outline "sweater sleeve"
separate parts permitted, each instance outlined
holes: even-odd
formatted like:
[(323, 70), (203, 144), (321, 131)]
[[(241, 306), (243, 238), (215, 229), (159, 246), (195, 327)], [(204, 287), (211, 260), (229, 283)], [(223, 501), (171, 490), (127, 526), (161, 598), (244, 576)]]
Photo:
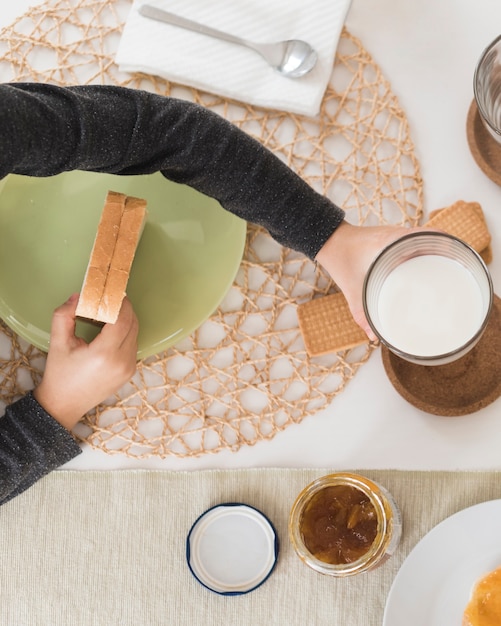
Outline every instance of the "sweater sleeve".
[(41, 407), (30, 392), (27, 395), (6, 408), (5, 415), (0, 418), (0, 505), (20, 494), (45, 475), (78, 455), (82, 451), (71, 434)]
[(83, 170), (127, 175), (146, 174), (159, 171), (167, 178), (175, 182), (186, 184), (219, 201), (224, 208), (244, 219), (265, 227), (278, 242), (313, 258), (344, 218), (344, 212), (329, 200), (314, 190), (275, 155), (256, 140), (217, 114), (196, 104), (139, 90), (110, 86), (96, 85), (65, 87), (36, 83), (0, 84), (0, 179), (9, 173), (37, 176), (51, 176), (64, 171)]

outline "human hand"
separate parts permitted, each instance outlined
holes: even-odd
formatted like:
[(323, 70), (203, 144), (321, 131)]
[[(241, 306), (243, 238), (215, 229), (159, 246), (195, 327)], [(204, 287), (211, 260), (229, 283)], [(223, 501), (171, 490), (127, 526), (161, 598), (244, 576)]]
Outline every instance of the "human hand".
[(118, 319), (115, 324), (105, 324), (96, 338), (90, 344), (75, 335), (75, 312), (79, 294), (74, 294), (62, 305), (54, 311), (51, 328), (50, 342), (44, 375), (40, 383), (33, 393), (35, 398), (43, 408), (65, 427), (70, 430), (86, 413), (115, 392), (134, 375), (136, 368), (138, 321), (128, 298), (124, 299)]
[(356, 226), (343, 222), (334, 232), (317, 254), (316, 259), (325, 269), (345, 296), (354, 319), (373, 342), (377, 339), (365, 316), (362, 297), (364, 279), (370, 265), (379, 252), (388, 245), (408, 233), (432, 230), (425, 227), (376, 226), (374, 227)]

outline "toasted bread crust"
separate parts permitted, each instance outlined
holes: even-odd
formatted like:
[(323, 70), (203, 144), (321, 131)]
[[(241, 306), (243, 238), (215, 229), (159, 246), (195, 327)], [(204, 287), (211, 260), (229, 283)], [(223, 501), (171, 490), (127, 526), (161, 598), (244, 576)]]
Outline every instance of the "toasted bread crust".
[(142, 232), (146, 216), (146, 201), (109, 190), (106, 198), (83, 283), (76, 311), (77, 316), (103, 323), (115, 323), (117, 319), (126, 290), (129, 275), (134, 257)]

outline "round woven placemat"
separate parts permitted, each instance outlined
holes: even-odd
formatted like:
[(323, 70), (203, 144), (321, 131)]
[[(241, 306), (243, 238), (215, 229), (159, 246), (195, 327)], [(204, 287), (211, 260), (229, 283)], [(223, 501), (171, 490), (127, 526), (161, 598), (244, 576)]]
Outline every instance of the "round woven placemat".
[[(192, 336), (166, 352), (142, 361), (133, 380), (114, 398), (85, 417), (74, 433), (84, 442), (107, 453), (139, 458), (174, 456), (185, 457), (236, 449), (270, 438), (288, 426), (328, 406), (367, 359), (372, 348), (361, 347), (325, 357), (308, 358), (297, 323), (296, 304), (336, 290), (328, 276), (302, 255), (277, 245), (264, 230), (250, 225), (243, 261), (234, 284), (217, 311)], [(228, 118), (266, 145), (318, 190), (345, 208), (349, 222), (370, 225), (382, 223), (414, 226), (422, 217), (422, 182), (406, 118), (382, 71), (357, 39), (343, 30), (331, 78), (318, 118), (312, 119), (277, 111), (264, 110), (172, 84), (152, 76), (121, 74), (113, 60), (130, 4), (128, 0), (50, 0), (27, 13), (0, 33), (0, 69), (2, 81), (41, 81), (64, 85), (93, 83), (118, 84), (196, 101)], [(36, 384), (43, 368), (45, 356), (3, 326), (0, 336), (1, 401), (7, 404)]]

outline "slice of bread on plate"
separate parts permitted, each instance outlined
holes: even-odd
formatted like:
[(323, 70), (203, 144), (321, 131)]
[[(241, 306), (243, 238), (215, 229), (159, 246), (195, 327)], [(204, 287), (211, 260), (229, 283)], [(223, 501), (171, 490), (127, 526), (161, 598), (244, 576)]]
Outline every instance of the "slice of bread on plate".
[(109, 190), (105, 201), (77, 305), (76, 315), (100, 323), (115, 323), (117, 319), (126, 290), (130, 272), (138, 244), (142, 234), (147, 213), (145, 200)]

